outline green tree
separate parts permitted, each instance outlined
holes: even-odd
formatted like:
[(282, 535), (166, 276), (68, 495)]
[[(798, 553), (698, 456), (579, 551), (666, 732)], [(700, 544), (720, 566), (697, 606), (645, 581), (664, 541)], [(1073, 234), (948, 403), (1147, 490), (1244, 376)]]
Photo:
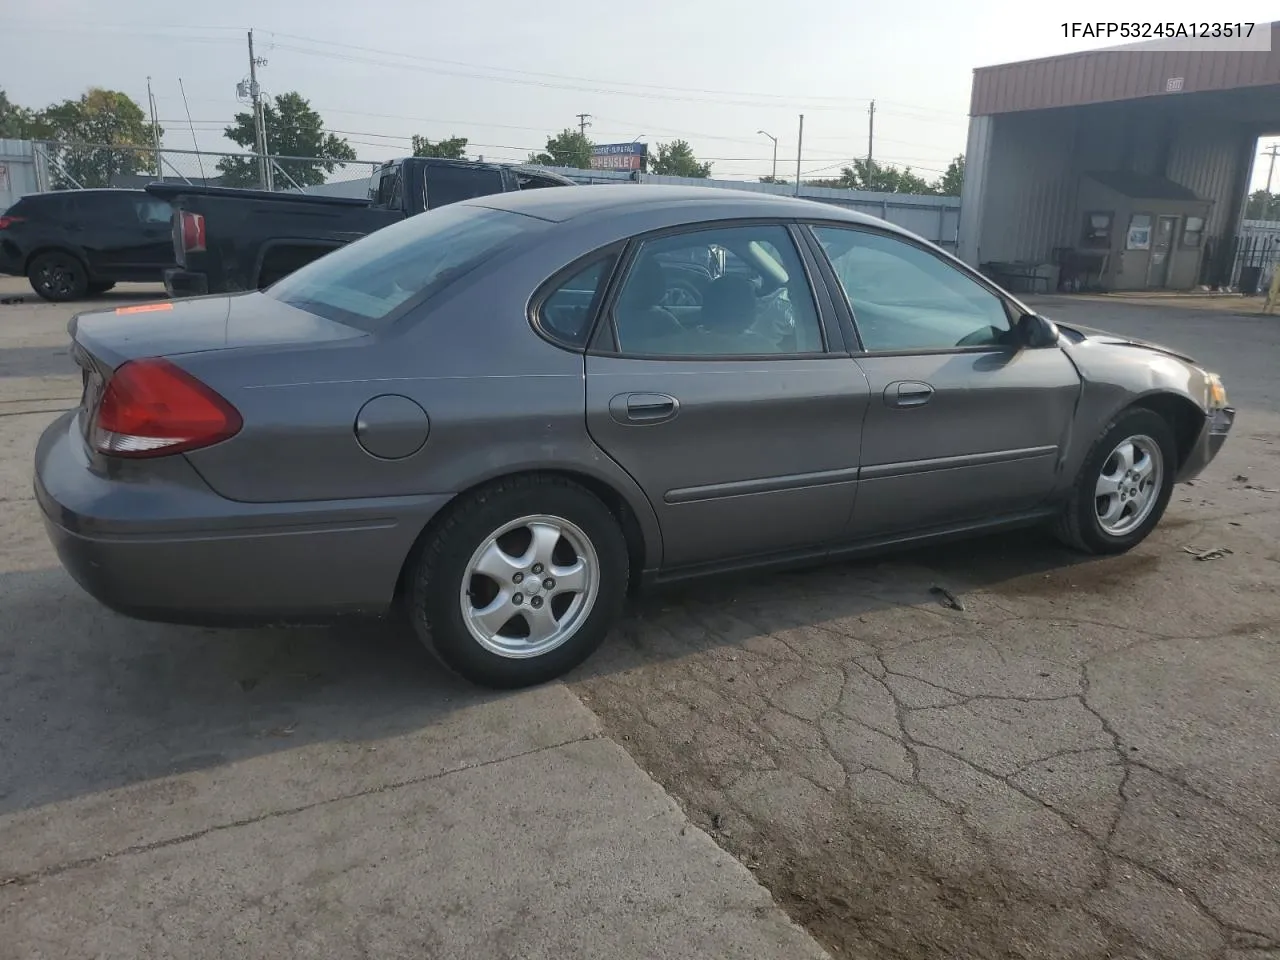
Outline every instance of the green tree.
[(585, 169), (590, 168), (593, 143), (584, 133), (567, 128), (560, 133), (547, 139), (545, 151), (529, 154), (529, 163), (536, 165), (570, 167)]
[(23, 139), (31, 139), (40, 135), (36, 113), (30, 109), (22, 107), (10, 101), (4, 90), (0, 87), (0, 138)]
[(951, 161), (945, 172), (933, 186), (932, 192), (943, 196), (960, 197), (964, 177), (965, 165), (965, 155), (959, 154)]
[(465, 153), (469, 138), (459, 137), (453, 137), (433, 142), (426, 138), (415, 134), (412, 138), (412, 155), (416, 157), (426, 157), (461, 160), (465, 158)]
[(143, 173), (157, 175), (154, 140), (164, 132), (148, 122), (140, 106), (125, 93), (92, 87), (81, 98), (52, 105), (34, 116), (35, 135), (55, 142), (51, 149), (56, 187), (65, 187), (79, 185), (87, 188), (110, 186), (113, 176)]
[(759, 182), (763, 183), (784, 185), (790, 182), (784, 178), (776, 177), (772, 175), (766, 175), (758, 178)]
[[(343, 162), (356, 159), (356, 153), (345, 139), (324, 131), (322, 118), (297, 91), (282, 94), (263, 104), (266, 133), (266, 153), (276, 157), (292, 157), (305, 159), (277, 160), (279, 165), (299, 187), (319, 185)], [(234, 186), (259, 186), (257, 160), (252, 157), (225, 157), (216, 164), (225, 183)], [(255, 147), (254, 119), (251, 112), (236, 113), (234, 125), (225, 128), (224, 135), (242, 147), (251, 149)]]
[(910, 167), (899, 169), (873, 160), (857, 159), (852, 166), (842, 168), (840, 177), (819, 181), (808, 181), (813, 185), (879, 192), (911, 194), (930, 194), (934, 190), (924, 179), (913, 173)]
[(686, 140), (678, 139), (669, 143), (658, 143), (656, 156), (648, 161), (648, 172), (663, 175), (696, 178), (707, 178), (711, 174), (711, 162), (698, 162), (690, 145)]
[(1252, 193), (1247, 202), (1244, 218), (1254, 220), (1280, 220), (1280, 194), (1272, 194), (1260, 189)]

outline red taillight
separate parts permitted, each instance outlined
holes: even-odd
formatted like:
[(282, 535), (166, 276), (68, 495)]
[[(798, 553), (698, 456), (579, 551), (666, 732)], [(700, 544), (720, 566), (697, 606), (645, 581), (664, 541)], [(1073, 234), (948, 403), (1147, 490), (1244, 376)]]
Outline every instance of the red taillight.
[(181, 211), (180, 216), (180, 224), (183, 252), (204, 252), (206, 248), (205, 221), (202, 215)]
[(167, 455), (208, 446), (233, 436), (241, 429), (242, 420), (236, 409), (210, 388), (166, 360), (151, 358), (129, 361), (119, 367), (106, 385), (93, 425), (92, 443), (99, 452), (122, 457), (147, 457)]
[(0, 216), (0, 230), (5, 229), (24, 221), (25, 218), (13, 216)]

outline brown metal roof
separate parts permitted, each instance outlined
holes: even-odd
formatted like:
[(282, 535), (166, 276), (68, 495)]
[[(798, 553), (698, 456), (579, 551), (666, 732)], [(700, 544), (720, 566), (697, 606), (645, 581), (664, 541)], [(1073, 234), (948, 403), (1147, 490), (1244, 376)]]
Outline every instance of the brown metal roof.
[[(1216, 91), (1280, 84), (1280, 24), (1271, 23), (1271, 51), (1148, 51), (1112, 48), (975, 69), (970, 113), (975, 116), (1016, 112), (1193, 92)], [(1178, 89), (1170, 89), (1169, 81), (1182, 79)]]

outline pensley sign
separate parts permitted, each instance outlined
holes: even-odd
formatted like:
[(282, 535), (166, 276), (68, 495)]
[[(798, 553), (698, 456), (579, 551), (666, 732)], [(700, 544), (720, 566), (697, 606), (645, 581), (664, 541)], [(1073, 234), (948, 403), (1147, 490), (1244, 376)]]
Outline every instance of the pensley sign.
[(635, 143), (625, 143), (621, 144), (601, 144), (593, 146), (590, 167), (594, 169), (623, 170), (642, 170), (647, 151), (647, 144)]

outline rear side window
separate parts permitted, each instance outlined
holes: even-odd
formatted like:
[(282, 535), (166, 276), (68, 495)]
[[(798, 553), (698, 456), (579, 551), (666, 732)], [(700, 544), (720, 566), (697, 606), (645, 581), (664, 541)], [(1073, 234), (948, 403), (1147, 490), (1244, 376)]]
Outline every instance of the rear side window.
[(47, 194), (32, 195), (21, 198), (3, 213), (8, 216), (21, 217), (31, 220), (52, 221), (67, 215), (68, 200), (66, 195), (58, 193), (45, 193)]
[(591, 321), (597, 309), (616, 258), (611, 254), (593, 261), (557, 284), (543, 300), (537, 314), (538, 324), (548, 336), (567, 346), (582, 348), (590, 335)]
[(127, 223), (138, 223), (138, 215), (135, 208), (135, 195), (126, 193), (102, 192), (81, 194), (77, 199), (81, 215), (87, 219), (98, 222)]
[(266, 295), (298, 308), (367, 331), (379, 331), (393, 319), (398, 309), (411, 301), (420, 302), (437, 293), (493, 256), (540, 222), (517, 214), (473, 206), (453, 206), (407, 218), (313, 261), (272, 286)]
[(2, 213), (6, 216), (21, 216), (25, 217), (35, 215), (41, 211), (35, 209), (38, 205), (31, 202), (30, 198), (20, 198), (20, 199)]

